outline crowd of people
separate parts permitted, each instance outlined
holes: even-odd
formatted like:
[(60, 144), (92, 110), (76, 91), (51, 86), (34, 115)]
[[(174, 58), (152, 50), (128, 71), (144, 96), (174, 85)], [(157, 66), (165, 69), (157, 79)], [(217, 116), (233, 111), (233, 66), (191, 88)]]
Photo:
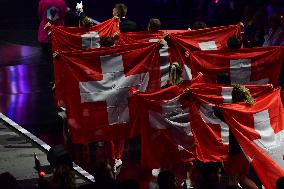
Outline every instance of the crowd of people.
[[(258, 6), (254, 3), (247, 3), (243, 10), (243, 18), (239, 20), (242, 27), (242, 33), (243, 47), (248, 48), (254, 47), (279, 46), (284, 45), (284, 5), (277, 0), (273, 0), (269, 3)], [(51, 50), (50, 39), (50, 31), (49, 29), (51, 25), (61, 25), (77, 27), (88, 27), (96, 24), (94, 21), (84, 13), (82, 4), (79, 4), (75, 7), (68, 7), (68, 5), (74, 5), (74, 3), (67, 3), (63, 0), (55, 0), (51, 1), (45, 0), (41, 0), (39, 6), (38, 13), (41, 21), (39, 26), (38, 35), (38, 40), (46, 54), (50, 54)], [(151, 18), (148, 24), (145, 28), (138, 27), (137, 23), (127, 17), (127, 6), (124, 4), (116, 4), (113, 9), (112, 13), (119, 21), (119, 28), (121, 33), (143, 31), (147, 30), (153, 32), (158, 31), (161, 27), (161, 21), (157, 18)], [(188, 28), (193, 30), (206, 28), (208, 26), (205, 21), (199, 20), (191, 24)], [(114, 37), (110, 35), (108, 39), (110, 42), (110, 37)]]
[[(237, 188), (256, 189), (262, 187), (260, 183), (241, 150), (235, 138), (230, 137), (230, 161), (223, 163), (204, 163), (196, 161), (189, 165), (185, 179), (182, 185), (177, 185), (175, 174), (172, 171), (164, 169), (159, 170), (149, 183), (149, 189), (164, 189), (187, 188), (192, 187), (196, 189), (233, 189)], [(227, 43), (228, 48), (233, 50), (241, 48), (242, 46), (246, 48), (274, 46), (284, 46), (284, 8), (280, 1), (272, 0), (270, 3), (260, 7), (255, 7), (255, 4), (247, 4), (244, 8), (243, 19), (239, 21), (242, 28), (242, 36), (232, 36)], [(84, 13), (82, 3), (77, 4), (77, 7), (69, 7), (64, 0), (41, 0), (39, 6), (38, 13), (41, 21), (39, 26), (38, 35), (38, 40), (47, 59), (52, 59), (51, 43), (50, 38), (50, 25), (59, 25), (83, 27), (90, 27), (96, 23)], [(96, 182), (79, 187), (85, 189), (89, 188), (122, 189), (136, 189), (140, 187), (138, 181), (130, 180), (117, 181), (113, 171), (113, 162), (102, 161), (95, 165), (94, 172)], [(39, 181), (39, 188), (65, 188), (67, 189), (76, 188), (74, 173), (70, 164), (62, 163), (54, 166), (53, 176), (50, 182), (45, 182), (41, 177)], [(135, 22), (127, 18), (127, 6), (121, 3), (115, 5), (112, 12), (113, 17), (117, 19), (119, 24), (120, 33), (133, 32), (137, 32), (141, 30)], [(173, 85), (182, 83), (182, 69), (178, 62), (173, 62), (169, 68), (170, 80), (163, 88)], [(150, 18), (148, 25), (144, 28), (149, 32), (158, 32), (161, 28), (161, 21), (157, 18)], [(109, 47), (114, 45), (118, 33), (113, 36), (105, 36), (100, 41), (101, 47)], [(6, 182), (14, 182), (11, 186), (16, 187), (16, 182), (11, 175), (7, 173), (0, 174), (1, 183)], [(202, 29), (208, 27), (204, 21), (197, 21), (188, 28), (194, 30)], [(217, 83), (228, 84), (227, 77), (221, 73), (217, 79)], [(284, 189), (284, 178), (282, 177), (276, 182), (276, 189)], [(237, 102), (244, 101), (244, 98), (238, 98), (233, 96), (233, 101)], [(222, 114), (216, 109), (216, 116), (222, 120)], [(235, 91), (241, 90), (246, 91), (241, 86), (235, 86)], [(167, 34), (165, 34), (163, 39), (167, 41)]]

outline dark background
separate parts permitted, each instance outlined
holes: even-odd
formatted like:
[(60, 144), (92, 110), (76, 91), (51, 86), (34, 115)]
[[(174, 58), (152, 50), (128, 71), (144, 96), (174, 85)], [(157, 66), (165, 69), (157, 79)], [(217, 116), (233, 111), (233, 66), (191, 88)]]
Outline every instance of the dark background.
[[(270, 0), (140, 0), (142, 1), (134, 0), (83, 0), (84, 10), (87, 15), (101, 22), (112, 17), (112, 9), (116, 3), (125, 3), (128, 7), (128, 12), (127, 17), (132, 20), (138, 23), (140, 30), (145, 30), (149, 19), (153, 17), (159, 18), (162, 22), (162, 29), (186, 29), (192, 25), (196, 21), (205, 21), (208, 26), (213, 26), (231, 24), (235, 24), (242, 20), (243, 8), (247, 3), (253, 3), (257, 8)], [(37, 29), (39, 21), (37, 15), (37, 9), (39, 0), (1, 0), (0, 5), (1, 9), (0, 14), (0, 42), (4, 40), (11, 42), (32, 45), (37, 45)], [(72, 8), (75, 8), (77, 0), (66, 0), (68, 5)], [(233, 10), (231, 6), (232, 2), (234, 5)]]
[[(99, 21), (102, 21), (112, 17), (112, 9), (115, 3), (125, 3), (128, 7), (128, 17), (140, 24), (141, 27), (145, 26), (149, 19), (149, 18), (154, 17), (160, 18), (163, 22), (163, 27), (165, 28), (169, 27), (177, 29), (184, 29), (197, 20), (201, 20), (206, 21), (210, 25), (233, 23), (241, 19), (243, 6), (247, 3), (257, 2), (257, 5), (262, 4), (266, 0), (219, 0), (217, 4), (215, 0), (140, 0), (142, 1), (134, 0), (82, 0), (84, 5), (85, 12), (90, 16)], [(37, 28), (37, 8), (39, 0), (1, 0), (0, 23), (0, 27), (33, 28)], [(76, 4), (76, 0), (68, 0), (68, 4)], [(230, 10), (230, 3), (234, 2), (234, 10)]]

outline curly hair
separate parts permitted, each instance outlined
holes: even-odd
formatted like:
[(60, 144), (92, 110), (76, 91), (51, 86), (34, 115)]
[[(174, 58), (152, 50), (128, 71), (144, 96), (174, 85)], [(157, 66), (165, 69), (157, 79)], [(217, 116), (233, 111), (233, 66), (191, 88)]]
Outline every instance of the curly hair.
[(239, 84), (238, 84), (234, 86), (232, 92), (232, 98), (233, 102), (245, 102), (251, 106), (255, 103), (254, 99), (251, 95), (249, 89), (246, 88), (246, 87)]

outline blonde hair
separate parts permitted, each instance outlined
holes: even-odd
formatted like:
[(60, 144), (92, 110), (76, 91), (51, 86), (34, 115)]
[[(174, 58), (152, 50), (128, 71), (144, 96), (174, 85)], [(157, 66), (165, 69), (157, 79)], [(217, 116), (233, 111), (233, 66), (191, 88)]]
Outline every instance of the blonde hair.
[(250, 93), (249, 88), (248, 90), (245, 86), (238, 84), (236, 85), (234, 85), (232, 92), (232, 98), (233, 102), (245, 102), (251, 106), (255, 103), (255, 101), (251, 94)]
[(160, 20), (156, 18), (151, 18), (148, 24), (148, 30), (153, 32), (157, 32), (160, 28), (161, 24)]

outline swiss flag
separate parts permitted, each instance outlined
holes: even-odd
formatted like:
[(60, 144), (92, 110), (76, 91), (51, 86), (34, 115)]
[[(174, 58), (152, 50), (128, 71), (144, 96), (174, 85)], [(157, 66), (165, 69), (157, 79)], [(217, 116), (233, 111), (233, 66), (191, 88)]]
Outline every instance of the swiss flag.
[[(233, 86), (229, 85), (225, 85), (210, 83), (205, 83), (205, 79), (203, 74), (202, 79), (202, 81), (200, 82), (193, 83), (190, 87), (190, 93), (194, 96), (194, 100), (200, 102), (198, 103), (211, 104), (219, 105), (222, 104), (227, 104), (232, 103), (232, 94)], [(250, 93), (253, 97), (257, 97), (267, 93), (268, 92), (270, 92), (273, 88), (273, 86), (269, 84), (265, 85), (244, 85), (245, 87), (249, 89)]]
[[(233, 87), (217, 84), (211, 84), (203, 83), (197, 82), (199, 83), (194, 83), (190, 86), (189, 91), (191, 95), (190, 110), (190, 114), (191, 126), (196, 146), (196, 155), (199, 160), (203, 162), (218, 161), (225, 161), (228, 157), (229, 131), (229, 125), (222, 119), (218, 115), (218, 106), (224, 104), (232, 103), (232, 93)], [(246, 86), (250, 91), (253, 97), (257, 97), (267, 93), (271, 91), (272, 89), (270, 85), (264, 85), (262, 86)]]
[(284, 176), (284, 162), (283, 158), (284, 152), (284, 111), (280, 95), (280, 89), (275, 89), (275, 90), (267, 94), (261, 96), (255, 99), (256, 101), (254, 105), (250, 107), (244, 103), (241, 103), (221, 106), (221, 111), (222, 111), (226, 121), (230, 127), (230, 129), (236, 138), (244, 152), (250, 161), (256, 172), (266, 189), (275, 189), (275, 185), (276, 181), (279, 177)]
[(146, 31), (138, 32), (134, 32), (120, 33), (119, 35), (118, 44), (122, 45), (125, 44), (130, 44), (142, 42), (154, 42), (160, 39), (164, 39), (163, 38), (164, 33), (173, 34), (178, 34), (189, 31), (187, 30), (159, 30), (156, 32)]
[[(180, 64), (183, 70), (183, 74), (182, 75), (184, 80), (190, 80), (192, 79), (192, 75), (191, 70), (184, 55), (184, 52), (178, 48), (176, 44), (167, 44), (167, 41), (163, 40), (161, 47), (159, 51), (160, 59), (160, 63), (161, 83), (161, 87), (165, 85), (166, 85), (169, 80), (169, 70), (170, 64), (176, 61), (178, 61)], [(144, 32), (133, 32), (123, 33), (119, 34), (119, 37), (117, 41), (117, 45), (125, 45), (138, 43), (145, 42), (158, 42), (158, 41), (163, 39), (163, 33), (165, 32), (169, 32), (169, 34), (183, 32), (182, 30), (159, 30), (161, 31), (153, 32), (146, 31)]]
[(178, 164), (183, 166), (185, 162), (192, 161), (195, 157), (195, 150), (190, 120), (188, 95), (184, 93), (184, 90), (190, 87), (194, 83), (202, 82), (203, 80), (202, 75), (200, 74), (191, 81), (185, 81), (181, 84), (172, 86), (152, 93), (135, 92), (136, 110), (134, 125), (140, 129), (141, 137), (141, 163), (144, 168), (164, 168), (175, 169)]
[(190, 30), (186, 32), (176, 33), (174, 33), (170, 34), (170, 39), (171, 43), (176, 43), (185, 49), (189, 49), (190, 51), (201, 50), (210, 50), (227, 49), (227, 41), (230, 37), (234, 35), (239, 35), (240, 37), (240, 26), (238, 25), (231, 25), (227, 26), (222, 26), (218, 27), (208, 28), (197, 30)]
[(56, 82), (57, 90), (64, 91), (63, 100), (66, 105), (68, 117), (68, 124), (70, 129), (73, 142), (82, 144), (100, 140), (111, 140), (123, 138), (127, 138), (130, 132), (133, 110), (133, 101), (131, 95), (128, 91), (131, 86), (142, 91), (148, 91), (157, 90), (160, 86), (160, 76), (158, 51), (159, 45), (151, 43), (144, 43), (140, 44), (124, 46), (116, 46), (109, 48), (101, 48), (88, 51), (74, 51), (61, 53), (57, 63), (61, 71), (60, 78), (60, 85), (57, 85), (57, 79)]
[(226, 73), (229, 77), (232, 84), (272, 84), (277, 85), (279, 75), (281, 66), (284, 59), (284, 47), (267, 47), (265, 48), (254, 48), (248, 49), (230, 50), (202, 51), (197, 51), (189, 53), (192, 72), (193, 74), (197, 72), (202, 72), (206, 80), (211, 83), (215, 83), (217, 79), (217, 75), (220, 73)]
[(136, 120), (135, 125), (140, 128), (141, 138), (141, 163), (144, 168), (168, 168), (170, 169), (179, 164), (191, 161), (195, 158), (194, 152), (195, 150), (193, 137), (191, 127), (189, 112), (189, 103), (187, 96), (184, 92), (184, 89), (190, 87), (190, 82), (184, 82), (183, 84), (172, 86), (153, 93), (136, 93), (136, 105), (139, 110), (136, 115), (137, 119)]
[(53, 52), (58, 51), (77, 50), (93, 48), (98, 48), (99, 42), (101, 37), (108, 36), (113, 36), (115, 32), (119, 32), (118, 24), (116, 19), (112, 18), (92, 27), (84, 27), (80, 28), (76, 27), (52, 26), (51, 28), (52, 34), (52, 40)]
[(120, 33), (119, 35), (118, 44), (122, 45), (125, 44), (129, 44), (145, 42), (153, 42), (150, 40), (156, 39), (158, 40), (163, 38), (163, 33), (162, 31), (152, 32), (146, 31), (142, 31), (144, 32), (134, 32)]
[(208, 104), (191, 101), (190, 109), (191, 125), (192, 130), (196, 147), (196, 155), (199, 160), (203, 162), (213, 162), (211, 161), (217, 162), (226, 160), (228, 156), (229, 132), (229, 127), (224, 121), (219, 118), (214, 114), (214, 110), (215, 106), (212, 104)]

